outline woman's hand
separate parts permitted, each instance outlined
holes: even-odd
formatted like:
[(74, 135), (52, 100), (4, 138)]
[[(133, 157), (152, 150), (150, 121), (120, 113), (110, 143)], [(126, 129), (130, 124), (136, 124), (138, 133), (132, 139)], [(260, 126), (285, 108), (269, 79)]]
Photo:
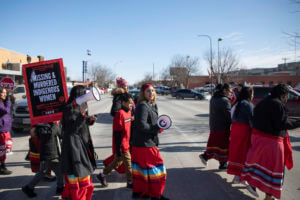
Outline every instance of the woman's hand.
[(88, 107), (87, 102), (85, 102), (81, 104), (80, 107), (80, 111), (83, 115), (85, 113)]
[(92, 115), (91, 117), (90, 115), (90, 120), (92, 121), (96, 121), (97, 120), (97, 116), (96, 115)]

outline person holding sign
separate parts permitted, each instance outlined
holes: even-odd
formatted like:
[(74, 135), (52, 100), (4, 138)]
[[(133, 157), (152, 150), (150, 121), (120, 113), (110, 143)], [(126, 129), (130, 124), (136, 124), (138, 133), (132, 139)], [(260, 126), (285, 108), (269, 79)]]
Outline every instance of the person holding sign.
[(11, 152), (12, 146), (12, 140), (10, 134), (11, 127), (12, 125), (12, 121), (10, 113), (11, 111), (11, 102), (7, 96), (7, 91), (5, 88), (1, 87), (0, 88), (0, 138), (0, 163), (1, 161), (0, 168), (0, 175), (8, 175), (12, 173), (11, 171), (6, 168), (5, 164), (6, 156), (7, 152)]
[(66, 181), (62, 196), (63, 199), (71, 198), (73, 200), (91, 200), (93, 191), (94, 188), (91, 175), (96, 168), (95, 153), (89, 129), (89, 125), (92, 125), (97, 118), (94, 116), (88, 116), (87, 109), (87, 105), (86, 101), (78, 105), (76, 99), (86, 93), (84, 86), (79, 85), (72, 88), (69, 99), (68, 100), (63, 111), (63, 117), (62, 122), (63, 128), (62, 151), (62, 172), (65, 176)]
[(133, 192), (132, 197), (135, 198), (150, 196), (152, 200), (169, 200), (161, 194), (163, 193), (166, 181), (166, 169), (162, 158), (157, 147), (159, 142), (158, 139), (158, 134), (161, 130), (157, 123), (158, 118), (158, 114), (156, 102), (156, 93), (153, 86), (150, 84), (144, 84), (141, 88), (136, 109), (135, 116), (135, 128), (133, 132), (132, 162), (133, 186)]

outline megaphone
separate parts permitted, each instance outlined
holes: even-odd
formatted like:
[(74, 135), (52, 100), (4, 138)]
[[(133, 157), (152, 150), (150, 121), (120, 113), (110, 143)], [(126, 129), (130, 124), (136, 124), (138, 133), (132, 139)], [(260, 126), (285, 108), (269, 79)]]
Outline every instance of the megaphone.
[(92, 87), (91, 91), (77, 98), (76, 97), (76, 102), (79, 106), (80, 105), (85, 102), (92, 100), (100, 101), (101, 100), (101, 96), (99, 90), (97, 88), (93, 87)]
[(166, 130), (171, 127), (172, 123), (172, 122), (169, 116), (165, 115), (162, 115), (158, 117), (157, 124), (159, 128)]

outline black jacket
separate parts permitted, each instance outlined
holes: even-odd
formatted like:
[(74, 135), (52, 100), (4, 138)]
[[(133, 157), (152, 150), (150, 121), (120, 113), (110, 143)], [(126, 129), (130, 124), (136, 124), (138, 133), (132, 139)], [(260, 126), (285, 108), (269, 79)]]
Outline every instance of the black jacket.
[(89, 125), (93, 124), (89, 117), (83, 116), (80, 112), (79, 106), (76, 106), (71, 103), (66, 106), (63, 112), (63, 118), (62, 122), (63, 128), (62, 153), (61, 159), (62, 161), (62, 173), (68, 175), (73, 174), (77, 177), (84, 177), (92, 174), (96, 167), (96, 163), (94, 155), (94, 149), (89, 130)]
[(61, 137), (61, 128), (57, 124), (53, 124), (41, 123), (42, 124), (38, 124), (35, 128), (35, 130), (40, 140), (40, 159), (41, 161), (57, 159), (59, 158), (60, 154), (58, 147), (58, 141), (59, 141), (57, 137)]
[(258, 103), (254, 109), (253, 124), (253, 128), (257, 129), (267, 134), (272, 134), (270, 135), (285, 137), (286, 135), (287, 129), (293, 129), (299, 127), (300, 125), (299, 121), (293, 121), (288, 119), (288, 112), (286, 107), (284, 103), (278, 98), (274, 98), (270, 96)]
[(157, 125), (158, 113), (156, 104), (154, 105), (144, 101), (138, 103), (135, 112), (135, 122), (134, 120), (135, 126), (132, 137), (133, 145), (133, 146), (140, 147), (151, 147), (158, 146), (159, 143), (158, 136), (159, 127)]
[(210, 107), (209, 120), (210, 130), (215, 131), (226, 130), (230, 130), (231, 120), (231, 104), (228, 97), (226, 96), (221, 92), (215, 92), (213, 96), (210, 101)]

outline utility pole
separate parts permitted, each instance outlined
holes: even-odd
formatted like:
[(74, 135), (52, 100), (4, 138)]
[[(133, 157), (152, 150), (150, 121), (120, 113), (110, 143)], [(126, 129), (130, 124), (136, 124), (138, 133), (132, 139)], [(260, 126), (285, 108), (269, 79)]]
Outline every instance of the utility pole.
[(152, 81), (154, 81), (154, 62), (153, 65), (153, 70)]
[[(85, 74), (88, 72), (87, 67), (87, 60), (85, 61), (84, 59), (82, 62), (82, 80), (84, 84), (85, 80)], [(87, 49), (87, 56), (91, 56), (91, 50)]]

